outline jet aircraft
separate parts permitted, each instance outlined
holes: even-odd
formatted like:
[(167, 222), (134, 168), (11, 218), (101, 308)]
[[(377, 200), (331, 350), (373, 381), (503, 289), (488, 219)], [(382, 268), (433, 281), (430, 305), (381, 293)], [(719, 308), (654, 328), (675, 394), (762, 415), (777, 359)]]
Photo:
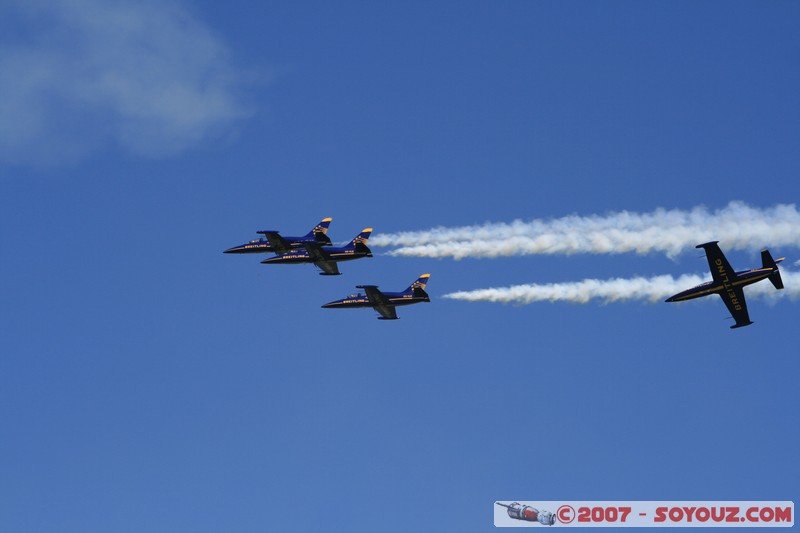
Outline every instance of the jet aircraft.
[(323, 308), (351, 308), (372, 307), (383, 316), (377, 318), (383, 320), (397, 319), (396, 307), (430, 301), (428, 294), (424, 290), (431, 274), (423, 274), (403, 292), (382, 292), (374, 285), (360, 285), (356, 287), (365, 290), (366, 294), (360, 293), (322, 305)]
[(264, 237), (250, 241), (244, 244), (227, 249), (222, 253), (263, 253), (267, 252), (282, 253), (286, 253), (293, 249), (301, 247), (304, 242), (309, 242), (318, 243), (322, 245), (332, 245), (330, 238), (326, 235), (332, 218), (325, 218), (304, 236), (281, 236), (278, 231), (270, 230), (264, 230), (256, 232)]
[(695, 248), (704, 248), (713, 279), (700, 285), (671, 296), (666, 302), (682, 301), (715, 294), (719, 294), (736, 322), (731, 328), (738, 328), (752, 324), (747, 309), (743, 288), (745, 286), (768, 278), (777, 290), (784, 287), (777, 264), (785, 258), (774, 260), (768, 250), (763, 250), (761, 254), (762, 260), (762, 268), (735, 272), (718, 246), (718, 240), (698, 245)]
[(358, 259), (364, 257), (372, 257), (372, 253), (366, 245), (373, 228), (365, 228), (362, 232), (346, 245), (342, 247), (331, 247), (323, 248), (322, 243), (305, 241), (300, 247), (260, 261), (264, 264), (279, 264), (312, 263), (322, 270), (319, 275), (340, 275), (336, 262)]

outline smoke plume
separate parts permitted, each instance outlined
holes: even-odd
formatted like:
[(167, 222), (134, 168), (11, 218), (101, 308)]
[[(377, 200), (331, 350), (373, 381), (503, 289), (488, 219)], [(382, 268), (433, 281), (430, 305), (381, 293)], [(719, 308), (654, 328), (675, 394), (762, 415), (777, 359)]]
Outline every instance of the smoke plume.
[[(560, 301), (584, 304), (597, 299), (604, 303), (634, 301), (654, 303), (659, 302), (674, 294), (695, 286), (710, 279), (710, 276), (684, 275), (674, 279), (670, 274), (652, 277), (615, 278), (606, 280), (588, 279), (576, 282), (519, 285), (497, 288), (490, 288), (456, 292), (444, 295), (445, 298), (474, 302), (493, 302), (523, 304), (545, 301), (554, 302)], [(785, 297), (796, 299), (800, 297), (800, 273), (783, 271), (781, 273), (786, 289), (777, 291), (767, 280), (744, 288), (746, 297), (764, 297), (774, 299)]]
[(767, 246), (775, 247), (800, 246), (800, 214), (794, 204), (782, 204), (769, 208), (756, 208), (741, 202), (731, 202), (726, 207), (712, 211), (702, 206), (687, 210), (670, 210), (658, 209), (650, 213), (618, 212), (603, 215), (581, 216), (573, 215), (555, 219), (516, 220), (510, 223), (489, 223), (472, 226), (433, 228), (429, 230), (378, 235), (369, 244), (396, 248), (389, 251), (389, 255), (440, 258), (488, 258), (519, 255), (591, 253), (598, 254), (615, 254), (633, 252), (640, 254), (659, 252), (673, 257), (697, 244), (717, 239), (724, 250), (739, 249), (757, 249)]

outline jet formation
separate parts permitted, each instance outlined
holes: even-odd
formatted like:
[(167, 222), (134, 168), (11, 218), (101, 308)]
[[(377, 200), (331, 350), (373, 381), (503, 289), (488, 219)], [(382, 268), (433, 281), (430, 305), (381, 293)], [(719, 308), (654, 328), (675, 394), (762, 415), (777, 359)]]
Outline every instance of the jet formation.
[[(261, 261), (262, 264), (313, 264), (321, 270), (320, 275), (331, 276), (341, 274), (337, 263), (373, 256), (367, 244), (373, 228), (365, 228), (345, 246), (334, 246), (327, 234), (332, 218), (323, 219), (304, 236), (283, 236), (277, 230), (264, 230), (256, 232), (264, 236), (223, 251), (228, 254), (271, 253), (276, 254)], [(777, 265), (785, 258), (774, 260), (767, 249), (761, 251), (762, 267), (743, 271), (734, 271), (715, 240), (695, 246), (705, 251), (711, 273), (713, 279), (667, 298), (665, 302), (678, 302), (716, 294), (720, 296), (736, 323), (731, 328), (738, 328), (753, 324), (749, 316), (743, 287), (768, 278), (776, 289), (783, 289), (784, 285)], [(389, 320), (397, 319), (396, 307), (431, 301), (425, 289), (430, 274), (424, 274), (402, 292), (381, 292), (376, 285), (356, 285), (365, 291), (322, 305), (323, 308), (335, 309), (350, 308), (373, 308), (381, 315), (378, 319)]]
[(352, 240), (346, 245), (342, 247), (325, 246), (319, 242), (303, 241), (301, 247), (287, 251), (261, 261), (262, 264), (302, 264), (312, 263), (323, 271), (319, 275), (341, 275), (336, 263), (368, 257), (372, 257), (372, 252), (366, 245), (373, 228), (365, 228)]
[[(323, 220), (304, 236), (283, 236), (277, 230), (264, 230), (256, 232), (264, 237), (227, 249), (222, 252), (230, 254), (271, 253), (276, 254), (261, 261), (262, 264), (313, 264), (321, 270), (320, 275), (326, 276), (341, 275), (337, 263), (373, 256), (367, 244), (373, 228), (365, 228), (345, 246), (334, 246), (327, 234), (332, 218), (328, 217)], [(325, 304), (322, 308), (372, 307), (381, 315), (380, 319), (398, 319), (395, 307), (430, 301), (428, 294), (424, 291), (430, 274), (424, 274), (403, 292), (382, 292), (374, 285), (357, 285), (366, 291), (366, 295), (359, 294)]]
[(332, 218), (328, 217), (324, 219), (304, 236), (282, 236), (278, 230), (263, 230), (256, 233), (265, 236), (228, 249), (222, 253), (273, 253), (277, 254), (260, 262), (264, 264), (297, 264), (310, 263), (316, 266), (321, 270), (320, 275), (340, 275), (338, 267), (336, 263), (366, 257), (372, 257), (372, 252), (366, 245), (373, 228), (365, 228), (351, 241), (347, 245), (340, 247), (334, 247), (327, 233)]
[(712, 276), (712, 280), (669, 297), (665, 302), (677, 302), (717, 294), (721, 297), (736, 322), (730, 329), (738, 328), (753, 324), (749, 317), (743, 287), (768, 278), (775, 288), (779, 290), (784, 288), (783, 282), (777, 266), (784, 258), (774, 260), (768, 250), (763, 250), (761, 254), (762, 260), (762, 268), (735, 272), (719, 247), (717, 240), (695, 246), (705, 250)]

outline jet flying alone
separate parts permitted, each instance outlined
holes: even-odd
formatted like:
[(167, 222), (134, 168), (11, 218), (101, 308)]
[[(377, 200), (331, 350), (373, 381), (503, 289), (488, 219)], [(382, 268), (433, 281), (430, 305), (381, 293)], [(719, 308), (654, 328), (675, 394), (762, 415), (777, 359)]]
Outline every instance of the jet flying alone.
[(423, 274), (418, 279), (402, 292), (382, 292), (374, 285), (359, 285), (355, 288), (364, 289), (366, 294), (359, 293), (322, 305), (322, 307), (335, 309), (372, 307), (382, 315), (379, 319), (386, 320), (397, 319), (396, 307), (431, 301), (425, 290), (430, 274)]
[(717, 294), (721, 297), (736, 322), (731, 328), (740, 328), (751, 324), (743, 290), (745, 286), (768, 278), (777, 290), (784, 287), (777, 264), (785, 258), (774, 260), (768, 250), (762, 250), (762, 268), (735, 272), (718, 246), (718, 241), (713, 241), (695, 246), (705, 250), (713, 280), (673, 295), (665, 301), (670, 302), (682, 301)]

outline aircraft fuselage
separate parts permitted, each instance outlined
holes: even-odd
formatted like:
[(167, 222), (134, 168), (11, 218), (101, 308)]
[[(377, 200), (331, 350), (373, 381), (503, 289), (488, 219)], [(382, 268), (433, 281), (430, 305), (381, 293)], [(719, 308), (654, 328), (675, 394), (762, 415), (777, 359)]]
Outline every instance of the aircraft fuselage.
[[(260, 239), (251, 240), (247, 243), (227, 249), (222, 253), (234, 253), (238, 254), (255, 253), (265, 253), (274, 252), (274, 250), (267, 239)], [(290, 247), (295, 248), (302, 247), (304, 242), (309, 242), (308, 237), (288, 237), (283, 237), (288, 243)]]
[[(357, 308), (374, 307), (365, 294), (360, 293), (345, 298), (328, 303), (322, 306), (324, 308)], [(424, 302), (429, 302), (430, 298), (426, 295), (425, 297), (416, 297), (412, 294), (391, 292), (384, 292), (383, 295), (388, 299), (391, 306), (401, 306)]]
[[(306, 249), (302, 248), (289, 252), (265, 259), (260, 263), (267, 264), (285, 264), (308, 263), (315, 261)], [(325, 248), (325, 260), (338, 262), (358, 259), (362, 257), (372, 257), (372, 252), (359, 252), (354, 249), (342, 248)]]
[(727, 293), (731, 298), (734, 305), (739, 306), (736, 296), (733, 290), (736, 287), (741, 287), (755, 283), (769, 277), (775, 271), (771, 268), (762, 268), (736, 272), (734, 278), (730, 280), (725, 272), (720, 261), (716, 266), (721, 276), (720, 282), (710, 281), (676, 294), (666, 300), (668, 302), (683, 301), (720, 293)]

